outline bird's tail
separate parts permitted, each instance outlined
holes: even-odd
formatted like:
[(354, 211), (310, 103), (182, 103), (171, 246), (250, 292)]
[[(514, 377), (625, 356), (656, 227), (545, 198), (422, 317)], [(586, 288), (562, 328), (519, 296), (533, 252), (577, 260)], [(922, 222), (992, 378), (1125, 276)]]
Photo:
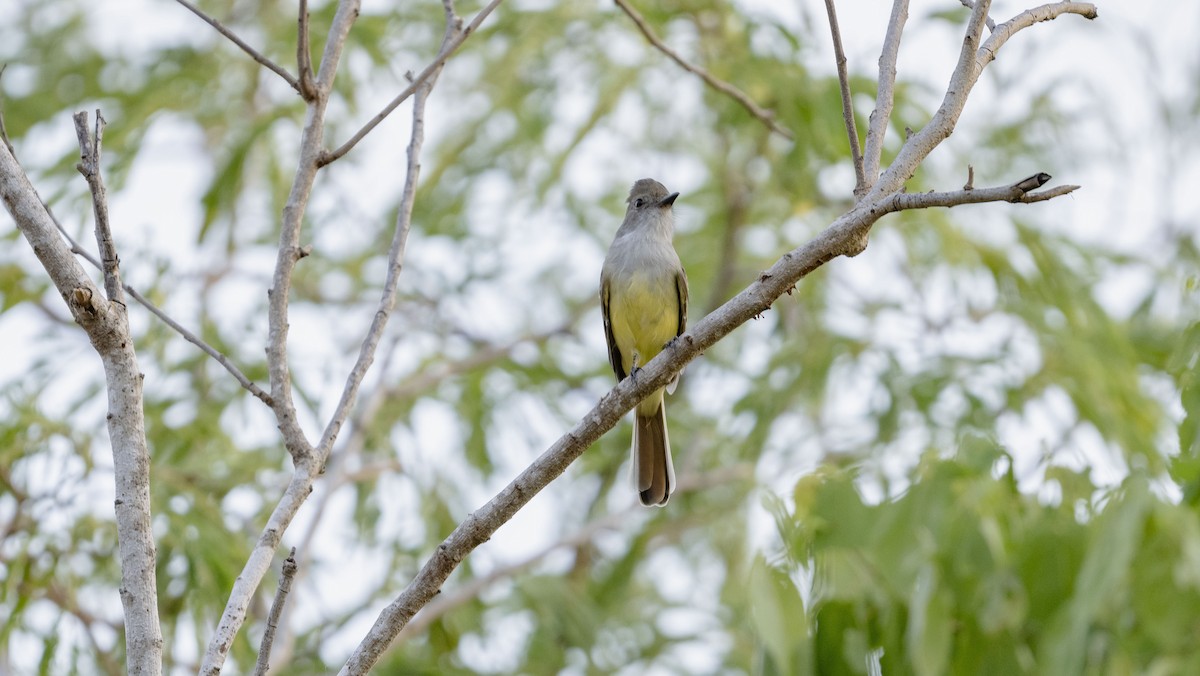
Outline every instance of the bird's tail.
[(633, 465), (636, 482), (642, 504), (648, 506), (661, 506), (666, 504), (675, 486), (675, 478), (665, 417), (665, 407), (661, 390), (642, 404), (635, 411), (635, 429), (633, 439)]

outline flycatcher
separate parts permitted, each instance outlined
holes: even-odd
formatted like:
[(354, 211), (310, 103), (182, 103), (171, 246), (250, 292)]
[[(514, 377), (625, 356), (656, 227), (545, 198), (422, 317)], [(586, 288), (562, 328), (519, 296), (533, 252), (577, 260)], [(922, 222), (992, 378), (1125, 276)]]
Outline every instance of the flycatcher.
[[(686, 274), (673, 247), (674, 217), (672, 207), (679, 193), (669, 193), (662, 184), (652, 179), (641, 179), (634, 184), (629, 195), (626, 215), (609, 249), (602, 269), (600, 291), (604, 325), (611, 365), (619, 381), (634, 374), (660, 352), (664, 346), (685, 330), (688, 295)], [(665, 416), (664, 390), (660, 389), (650, 395), (635, 408), (635, 425), (632, 450), (634, 475), (642, 504), (649, 506), (666, 504), (675, 486), (675, 481)], [(677, 377), (664, 389), (673, 393)]]

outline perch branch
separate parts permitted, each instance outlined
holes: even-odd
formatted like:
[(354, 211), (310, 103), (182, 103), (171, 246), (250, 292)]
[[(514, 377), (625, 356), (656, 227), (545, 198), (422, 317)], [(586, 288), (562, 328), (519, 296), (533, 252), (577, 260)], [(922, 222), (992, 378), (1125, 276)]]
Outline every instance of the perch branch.
[[(421, 610), (397, 637), (397, 645), (411, 637), (420, 635), (439, 618), (474, 599), (496, 582), (516, 576), (528, 570), (557, 550), (569, 547), (577, 547), (591, 541), (603, 531), (614, 530), (646, 510), (639, 505), (633, 505), (626, 509), (610, 513), (587, 524), (571, 535), (551, 544), (525, 560), (499, 567), (485, 575), (471, 580), (450, 593), (439, 595), (437, 599)], [(682, 477), (677, 487), (677, 493), (685, 493), (704, 489), (726, 483), (753, 479), (753, 466), (747, 463), (723, 467), (710, 473)]]
[(617, 5), (632, 19), (645, 38), (657, 49), (685, 70), (698, 76), (710, 87), (733, 99), (772, 131), (790, 140), (794, 138), (793, 133), (775, 121), (773, 112), (759, 107), (744, 93), (732, 85), (717, 78), (704, 69), (689, 62), (659, 39), (642, 16), (625, 0), (613, 0)]
[(861, 196), (866, 190), (866, 181), (859, 141), (847, 71), (847, 61), (842, 44), (834, 0), (824, 0), (831, 32), (837, 72), (839, 81), (844, 123), (848, 137), (856, 177), (855, 196)]

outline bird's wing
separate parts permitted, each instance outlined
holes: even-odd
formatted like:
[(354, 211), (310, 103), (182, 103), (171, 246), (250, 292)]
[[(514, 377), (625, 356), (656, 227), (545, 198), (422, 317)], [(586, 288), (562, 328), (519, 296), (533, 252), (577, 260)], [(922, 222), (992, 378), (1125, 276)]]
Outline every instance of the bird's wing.
[(622, 364), (622, 356), (614, 337), (610, 311), (610, 288), (609, 279), (602, 279), (600, 292), (604, 329), (609, 353), (610, 363), (616, 375), (618, 381), (624, 380), (626, 376)]
[(680, 335), (686, 330), (688, 298), (688, 285), (686, 273), (681, 266), (676, 275), (676, 285), (678, 308), (678, 327), (676, 335)]

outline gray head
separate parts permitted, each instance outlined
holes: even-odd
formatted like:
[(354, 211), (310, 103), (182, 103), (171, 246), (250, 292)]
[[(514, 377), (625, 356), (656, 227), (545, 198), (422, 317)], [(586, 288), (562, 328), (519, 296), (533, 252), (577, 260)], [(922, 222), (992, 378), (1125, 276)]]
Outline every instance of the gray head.
[(648, 212), (652, 210), (670, 209), (679, 193), (669, 193), (665, 186), (653, 179), (644, 178), (635, 182), (627, 199), (628, 206), (627, 213), (627, 218), (636, 212)]

